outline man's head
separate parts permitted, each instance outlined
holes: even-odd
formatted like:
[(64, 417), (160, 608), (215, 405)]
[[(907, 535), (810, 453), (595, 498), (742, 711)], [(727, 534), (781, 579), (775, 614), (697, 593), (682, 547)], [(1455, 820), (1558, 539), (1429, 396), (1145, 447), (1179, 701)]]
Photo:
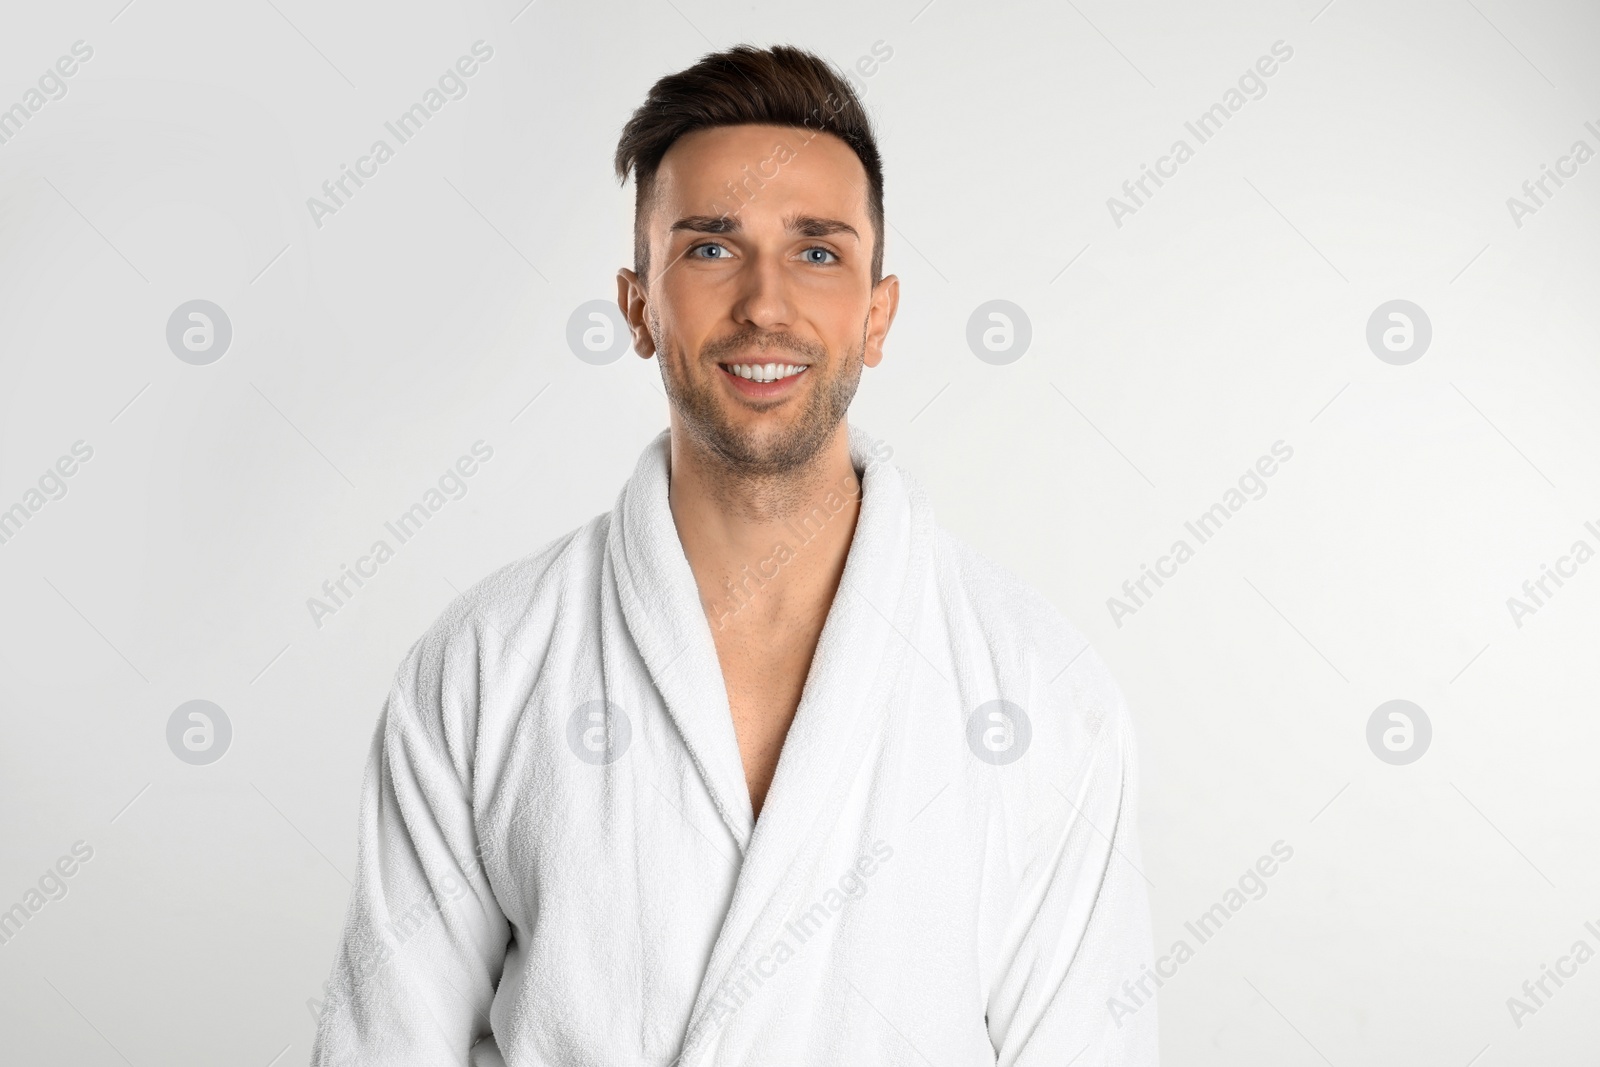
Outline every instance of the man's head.
[(785, 47), (762, 50), (740, 45), (659, 80), (624, 129), (615, 157), (618, 176), (636, 179), (635, 267), (619, 271), (619, 302), (633, 329), (635, 350), (643, 357), (658, 355), (675, 422), (724, 464), (750, 475), (778, 475), (804, 465), (835, 437), (865, 366), (876, 366), (898, 299), (898, 279), (881, 277), (883, 225), (881, 164), (866, 114), (847, 81), (816, 55)]

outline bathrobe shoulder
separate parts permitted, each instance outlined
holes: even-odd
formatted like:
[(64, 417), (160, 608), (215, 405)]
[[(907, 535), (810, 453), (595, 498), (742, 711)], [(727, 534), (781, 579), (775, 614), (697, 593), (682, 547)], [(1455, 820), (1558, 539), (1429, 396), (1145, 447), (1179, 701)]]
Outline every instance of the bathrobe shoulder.
[(565, 606), (594, 593), (592, 578), (609, 516), (605, 514), (523, 558), (503, 566), (451, 602), (408, 650), (395, 673), (369, 748), (359, 811), (357, 874), (332, 975), (324, 985), (312, 1063), (319, 1065), (465, 1063), (481, 1067), (503, 1064), (487, 1012), (502, 978), (512, 928), (485, 871), (492, 844), (482, 836), (480, 814), (494, 795), (503, 765), (505, 716), (497, 715), (506, 678), (496, 658), (511, 653), (531, 666), (547, 655)]
[[(942, 651), (966, 709), (969, 748), (1003, 766), (1005, 775), (983, 783), (974, 802), (1006, 827), (1012, 852), (995, 867), (1013, 879), (1006, 898), (1011, 926), (988, 946), (995, 952), (988, 1022), (1000, 1063), (1063, 1062), (1082, 1051), (1077, 1063), (1157, 1064), (1148, 903), (1137, 832), (1138, 782), (1134, 727), (1122, 692), (1105, 663), (1076, 628), (1039, 592), (941, 527), (936, 535), (939, 598), (927, 611), (926, 625), (949, 641)], [(1143, 981), (1146, 992), (1130, 998), (1123, 985)]]
[[(1137, 842), (1134, 737), (1122, 696), (1102, 662), (1045, 598), (935, 525), (923, 491), (851, 431), (863, 496), (850, 554), (759, 821), (753, 817), (709, 623), (666, 505), (666, 435), (650, 446), (612, 511), (486, 578), (456, 600), (405, 655), (375, 731), (361, 797), (357, 877), (319, 1025), (314, 1064), (750, 1064), (1155, 1064), (1155, 1008), (1116, 1009), (1112, 1000), (1146, 971), (1151, 937)], [(739, 590), (754, 597), (771, 568), (757, 567)], [(805, 521), (782, 548), (804, 552)]]

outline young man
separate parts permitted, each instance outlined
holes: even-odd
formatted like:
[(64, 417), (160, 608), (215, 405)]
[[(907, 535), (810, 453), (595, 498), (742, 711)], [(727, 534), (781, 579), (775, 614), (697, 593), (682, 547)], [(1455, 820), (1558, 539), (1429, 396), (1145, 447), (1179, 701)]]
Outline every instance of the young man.
[(863, 368), (879, 364), (898, 301), (898, 279), (884, 276), (881, 163), (865, 113), (843, 77), (805, 51), (739, 47), (659, 81), (623, 131), (616, 166), (637, 183), (634, 269), (619, 272), (619, 297), (639, 356), (658, 359), (671, 407), (670, 426), (647, 447), (613, 511), (481, 582), (448, 609), (404, 659), (373, 742), (361, 809), (358, 879), (318, 1032), (317, 1065), (976, 1065), (1155, 1064), (1155, 1009), (1126, 1009), (1130, 979), (1149, 995), (1150, 929), (1136, 838), (1132, 729), (1119, 692), (1098, 657), (1042, 598), (938, 529), (922, 491), (886, 460), (888, 448), (844, 420)]

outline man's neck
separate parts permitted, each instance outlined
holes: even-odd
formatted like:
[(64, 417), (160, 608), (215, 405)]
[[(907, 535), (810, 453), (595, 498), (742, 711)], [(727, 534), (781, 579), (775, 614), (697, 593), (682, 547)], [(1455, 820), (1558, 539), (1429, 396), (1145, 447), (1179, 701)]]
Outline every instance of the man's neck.
[(675, 420), (671, 437), (669, 504), (713, 631), (756, 632), (788, 629), (825, 618), (843, 570), (859, 513), (860, 485), (851, 460), (847, 426), (842, 422), (811, 463), (780, 475), (741, 476), (687, 433)]

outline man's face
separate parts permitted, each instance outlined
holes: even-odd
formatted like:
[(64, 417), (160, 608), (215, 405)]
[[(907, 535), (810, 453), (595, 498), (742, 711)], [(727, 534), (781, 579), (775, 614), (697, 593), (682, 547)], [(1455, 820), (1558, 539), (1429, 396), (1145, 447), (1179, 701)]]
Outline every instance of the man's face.
[(866, 172), (853, 151), (836, 136), (801, 128), (749, 125), (696, 131), (675, 141), (657, 172), (648, 220), (650, 277), (646, 286), (630, 269), (619, 272), (619, 301), (633, 328), (635, 350), (644, 358), (659, 354), (665, 387), (678, 425), (721, 460), (753, 475), (781, 474), (806, 465), (838, 431), (864, 366), (877, 366), (898, 299), (898, 279), (871, 280), (874, 232), (868, 215)]

